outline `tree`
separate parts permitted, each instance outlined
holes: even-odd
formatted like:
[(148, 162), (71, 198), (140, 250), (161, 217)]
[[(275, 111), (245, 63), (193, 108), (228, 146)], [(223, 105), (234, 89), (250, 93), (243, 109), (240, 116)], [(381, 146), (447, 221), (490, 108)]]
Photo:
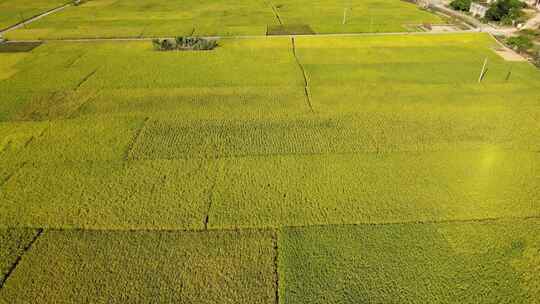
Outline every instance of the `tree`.
[(511, 47), (520, 52), (524, 52), (532, 48), (534, 44), (533, 43), (530, 37), (525, 35), (518, 35), (520, 36), (511, 37), (507, 39), (507, 44), (511, 46)]
[(472, 0), (455, 0), (450, 3), (450, 7), (454, 9), (454, 10), (463, 11), (469, 11), (471, 6)]
[(485, 16), (488, 20), (495, 21), (505, 21), (503, 20), (509, 21), (514, 20), (518, 18), (522, 15), (521, 9), (524, 7), (524, 3), (518, 0), (497, 0), (496, 2), (492, 3)]

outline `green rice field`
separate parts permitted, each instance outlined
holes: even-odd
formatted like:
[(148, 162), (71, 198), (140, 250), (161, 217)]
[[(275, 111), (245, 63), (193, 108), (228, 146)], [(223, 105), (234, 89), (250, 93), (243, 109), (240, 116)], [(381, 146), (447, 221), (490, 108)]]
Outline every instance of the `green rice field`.
[[(540, 303), (540, 71), (528, 62), (507, 62), (493, 50), (499, 46), (491, 36), (481, 33), (413, 34), (338, 36), (269, 36), (220, 38), (219, 47), (211, 51), (155, 51), (150, 41), (48, 41), (28, 52), (0, 52), (0, 303), (417, 303)], [(351, 1), (350, 23), (342, 27), (341, 1), (227, 1), (203, 1), (122, 1), (97, 0), (70, 7), (9, 34), (19, 38), (130, 37), (192, 33), (213, 35), (264, 34), (268, 24), (294, 24), (309, 24), (316, 33), (404, 31), (404, 23), (438, 22), (437, 17), (408, 3), (387, 0)], [(487, 58), (487, 70), (480, 83), (479, 74)]]
[(419, 9), (413, 4), (395, 0), (368, 0), (360, 1), (340, 0), (336, 1), (324, 0), (311, 1), (303, 0), (288, 1), (268, 0), (192, 0), (178, 1), (146, 0), (88, 0), (77, 6), (72, 6), (58, 13), (46, 17), (7, 35), (11, 39), (58, 39), (81, 38), (134, 37), (147, 37), (185, 35), (201, 35), (205, 36), (265, 35), (269, 26), (280, 25), (295, 26), (300, 24), (308, 26), (317, 33), (405, 32), (417, 25), (425, 23), (445, 23), (441, 17)]
[(22, 21), (29, 19), (46, 11), (62, 6), (70, 1), (64, 0), (19, 0), (15, 1), (11, 0), (5, 0), (0, 3), (0, 30), (7, 28)]

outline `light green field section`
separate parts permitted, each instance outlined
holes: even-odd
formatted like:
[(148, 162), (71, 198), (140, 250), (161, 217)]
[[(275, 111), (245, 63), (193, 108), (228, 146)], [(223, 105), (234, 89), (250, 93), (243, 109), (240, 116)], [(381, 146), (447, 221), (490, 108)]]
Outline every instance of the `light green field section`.
[(538, 235), (530, 232), (540, 230), (540, 223), (537, 219), (471, 223), (365, 226), (335, 226), (312, 228), (286, 229), (280, 236), (279, 244), (280, 286), (280, 303), (478, 303), (536, 303), (540, 296), (540, 239)]
[(144, 116), (163, 117), (167, 118), (171, 116), (175, 117), (180, 121), (199, 119), (206, 120), (225, 119), (260, 118), (268, 116), (291, 116), (309, 112), (304, 93), (300, 87), (220, 87), (219, 88), (203, 87), (163, 89), (146, 89), (140, 88), (132, 89), (126, 88), (101, 90), (97, 95), (82, 106), (78, 111), (78, 115), (100, 115), (111, 113)]
[(210, 190), (217, 170), (214, 164), (191, 160), (181, 161), (118, 162), (95, 162), (43, 164), (28, 164), (21, 169), (5, 183), (0, 192), (0, 227), (90, 228), (103, 229), (202, 229), (210, 202)]
[(308, 225), (368, 223), (390, 223), (428, 221), (466, 220), (488, 218), (540, 216), (539, 195), (540, 153), (529, 153), (488, 148), (483, 150), (464, 152), (365, 154), (319, 155), (236, 158), (226, 160), (225, 172), (217, 181), (213, 191), (209, 222), (212, 228), (297, 226)]
[(24, 253), (25, 249), (32, 241), (36, 235), (37, 231), (28, 229), (0, 229), (0, 285), (4, 285), (8, 275), (11, 271), (18, 258)]
[[(169, 2), (157, 0), (138, 0), (134, 1), (120, 0), (92, 0), (46, 17), (16, 31), (9, 33), (8, 37), (12, 39), (51, 39), (129, 37), (148, 37), (190, 35), (210, 36), (215, 35), (225, 36), (244, 35), (265, 35), (268, 26), (280, 24), (306, 24), (319, 33), (405, 32), (410, 30), (410, 25), (418, 25), (424, 23), (444, 23), (441, 18), (431, 13), (421, 10), (415, 5), (397, 0), (372, 0), (353, 3), (347, 0), (333, 1), (326, 0), (310, 1), (302, 0), (288, 1), (242, 0), (227, 1), (223, 0), (193, 0), (177, 2)], [(344, 9), (347, 9), (347, 21), (343, 24)]]
[(61, 120), (42, 122), (20, 122), (0, 123), (0, 155), (6, 160), (11, 160), (43, 163), (65, 161), (89, 161), (122, 160), (127, 157), (132, 145), (145, 122), (143, 118), (131, 117), (110, 117), (102, 116), (99, 120), (91, 119), (84, 119)]
[[(491, 50), (496, 47), (495, 40), (486, 35), (470, 34), (448, 34), (450, 35), (382, 36), (313, 38), (309, 37), (295, 38), (296, 53), (306, 72), (312, 96), (314, 108), (318, 111), (333, 112), (348, 112), (372, 108), (380, 109), (411, 106), (418, 108), (423, 105), (431, 109), (441, 106), (458, 106), (462, 107), (531, 105), (540, 106), (539, 98), (532, 98), (532, 92), (539, 89), (540, 75), (534, 66), (521, 62), (507, 62)], [(485, 58), (488, 59), (487, 72), (481, 83), (477, 83)]]
[(420, 9), (415, 5), (404, 1), (382, 0), (367, 0), (361, 1), (341, 0), (337, 1), (325, 0), (310, 1), (306, 0), (295, 1), (281, 0), (271, 0), (283, 24), (307, 24), (317, 33), (348, 33), (401, 32), (408, 31), (407, 26), (412, 27), (426, 23), (440, 24), (445, 22), (438, 16)]
[(292, 54), (290, 39), (285, 38), (263, 39), (222, 40), (218, 49), (211, 52), (156, 52), (149, 42), (77, 43), (48, 43), (29, 53), (27, 58), (17, 64), (18, 73), (0, 82), (0, 88), (8, 94), (1, 96), (0, 120), (33, 120), (69, 118), (79, 115), (121, 113), (136, 114), (144, 117), (149, 114), (159, 115), (164, 113), (169, 115), (200, 117), (247, 117), (266, 115), (288, 115), (308, 111), (303, 90), (303, 78)]
[(3, 0), (0, 4), (0, 30), (4, 29), (40, 14), (60, 6), (69, 2), (68, 0)]
[(1, 303), (124, 303), (158, 302), (163, 303), (275, 303), (275, 257), (273, 235), (269, 232), (205, 232), (201, 233), (183, 232), (110, 232), (76, 231), (46, 231), (32, 246), (0, 292)]

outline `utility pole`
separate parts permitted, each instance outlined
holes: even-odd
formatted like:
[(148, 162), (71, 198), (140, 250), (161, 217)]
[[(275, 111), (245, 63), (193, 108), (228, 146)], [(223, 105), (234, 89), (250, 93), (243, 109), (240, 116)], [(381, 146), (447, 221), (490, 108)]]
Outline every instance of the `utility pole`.
[(484, 63), (480, 74), (478, 79), (478, 83), (480, 83), (483, 79), (485, 72), (486, 67), (488, 62), (488, 58), (486, 57), (484, 61)]

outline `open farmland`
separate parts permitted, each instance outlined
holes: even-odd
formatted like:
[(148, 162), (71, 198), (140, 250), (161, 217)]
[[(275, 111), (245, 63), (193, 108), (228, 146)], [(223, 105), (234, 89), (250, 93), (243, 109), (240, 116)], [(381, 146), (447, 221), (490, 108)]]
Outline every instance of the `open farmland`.
[(4, 29), (33, 17), (42, 13), (59, 7), (69, 2), (68, 0), (21, 0), (13, 1), (4, 1), (0, 2), (0, 30)]
[[(411, 30), (411, 26), (415, 26), (424, 23), (445, 23), (440, 17), (419, 9), (414, 4), (393, 0), (371, 0), (359, 1), (341, 0), (337, 1), (325, 0), (310, 1), (306, 0), (287, 1), (269, 0), (195, 0), (173, 1), (151, 0), (90, 0), (80, 5), (70, 7), (56, 14), (49, 16), (7, 35), (10, 39), (56, 39), (79, 38), (134, 37), (147, 37), (185, 35), (200, 35), (204, 36), (221, 35), (227, 36), (236, 35), (265, 35), (269, 27), (282, 25), (296, 27), (300, 25), (306, 26), (312, 30), (307, 32), (326, 33), (402, 32)], [(344, 14), (348, 14), (343, 25)]]
[[(29, 52), (0, 54), (0, 303), (11, 303), (375, 303), (540, 303), (540, 158), (540, 72), (526, 62), (506, 62), (492, 50), (497, 43), (487, 34), (464, 33), (439, 35), (391, 35), (221, 38), (217, 50), (203, 52), (155, 51), (150, 41), (47, 42)], [(50, 27), (56, 17), (83, 25), (93, 5), (96, 30), (125, 30), (126, 36), (139, 35), (144, 25), (132, 26), (142, 2), (92, 1), (43, 19), (12, 35), (72, 35)], [(316, 31), (339, 32), (323, 22), (334, 6), (322, 1), (316, 5), (326, 8), (310, 14), (299, 0), (292, 5), (272, 3), (287, 23), (310, 23)], [(240, 33), (260, 33), (274, 17), (273, 10), (255, 1), (251, 9), (260, 9), (261, 16), (240, 22), (256, 27), (236, 28)], [(116, 27), (100, 21), (112, 8), (126, 14)], [(146, 10), (178, 11), (178, 3), (147, 2)], [(489, 63), (481, 83), (477, 80), (485, 58)], [(167, 33), (168, 29), (152, 29), (152, 21), (144, 33)], [(228, 24), (226, 17), (215, 24)]]

